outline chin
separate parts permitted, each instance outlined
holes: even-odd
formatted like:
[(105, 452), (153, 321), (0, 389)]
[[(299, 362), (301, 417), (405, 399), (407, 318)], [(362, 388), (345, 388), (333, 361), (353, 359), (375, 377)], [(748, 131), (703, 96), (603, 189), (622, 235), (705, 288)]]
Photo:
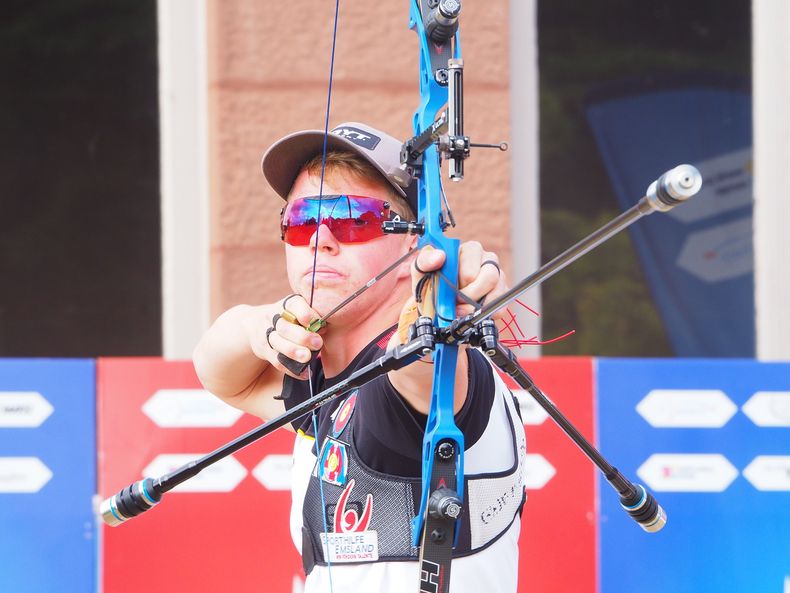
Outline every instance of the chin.
[[(332, 290), (322, 286), (316, 285), (313, 294), (313, 299), (312, 308), (321, 314), (325, 314), (341, 302), (346, 295), (338, 290)], [(305, 299), (310, 302), (311, 291), (309, 285), (303, 294)]]

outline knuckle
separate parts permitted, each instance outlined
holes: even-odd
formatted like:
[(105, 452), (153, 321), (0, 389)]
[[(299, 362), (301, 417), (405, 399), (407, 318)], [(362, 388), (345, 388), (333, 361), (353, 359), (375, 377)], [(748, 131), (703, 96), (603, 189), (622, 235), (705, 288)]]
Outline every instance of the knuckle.
[(278, 322), (275, 328), (277, 333), (284, 337), (288, 337), (292, 336), (293, 331), (296, 326), (293, 324), (282, 318)]
[(271, 350), (267, 345), (263, 345), (256, 343), (251, 344), (251, 349), (254, 355), (258, 358), (262, 360), (268, 360), (269, 357), (268, 354)]
[(277, 331), (272, 331), (263, 341), (263, 343), (275, 352), (279, 351), (278, 345), (279, 345), (282, 338)]
[(300, 362), (308, 362), (312, 359), (312, 354), (310, 350), (306, 348), (297, 348), (297, 355)]
[(464, 304), (458, 306), (456, 310), (457, 315), (462, 316), (468, 315), (474, 312), (474, 307), (468, 304)]
[(293, 360), (301, 362), (308, 362), (312, 356), (310, 352), (307, 348), (297, 345), (299, 344), (292, 343), (287, 349), (286, 357), (287, 356)]

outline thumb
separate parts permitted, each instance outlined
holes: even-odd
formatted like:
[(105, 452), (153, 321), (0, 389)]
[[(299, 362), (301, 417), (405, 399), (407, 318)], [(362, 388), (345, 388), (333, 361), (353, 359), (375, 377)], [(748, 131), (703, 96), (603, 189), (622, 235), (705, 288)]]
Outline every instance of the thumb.
[(411, 266), (412, 288), (412, 295), (417, 284), (426, 273), (432, 272), (440, 269), (444, 263), (446, 256), (445, 252), (426, 244), (420, 251)]

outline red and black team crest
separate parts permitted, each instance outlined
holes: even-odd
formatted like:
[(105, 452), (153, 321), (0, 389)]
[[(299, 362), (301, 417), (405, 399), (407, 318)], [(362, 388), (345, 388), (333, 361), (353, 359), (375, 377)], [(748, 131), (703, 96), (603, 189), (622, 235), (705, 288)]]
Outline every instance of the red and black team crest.
[(345, 443), (327, 437), (323, 447), (321, 458), (319, 464), (320, 475), (321, 479), (328, 483), (339, 486), (343, 486), (346, 481), (348, 466), (348, 455)]
[(347, 504), (356, 481), (352, 478), (339, 497), (334, 518), (334, 529), (335, 533), (357, 533), (367, 531), (370, 525), (372, 517), (373, 496), (370, 492), (366, 496), (364, 506), (360, 514), (354, 508), (347, 508)]
[(347, 425), (353, 412), (356, 401), (358, 390), (355, 390), (344, 402), (339, 409), (334, 419), (332, 428), (333, 436), (336, 437), (340, 435)]

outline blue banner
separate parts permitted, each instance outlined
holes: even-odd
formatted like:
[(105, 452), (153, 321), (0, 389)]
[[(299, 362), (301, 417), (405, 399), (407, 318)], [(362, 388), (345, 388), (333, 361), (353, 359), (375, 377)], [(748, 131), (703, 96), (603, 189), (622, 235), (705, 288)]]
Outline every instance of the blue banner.
[(667, 527), (655, 534), (644, 533), (620, 508), (617, 496), (602, 478), (600, 482), (600, 593), (691, 591), (710, 593), (782, 593), (790, 580), (790, 364), (748, 361), (606, 359), (597, 361), (598, 439), (601, 450), (625, 475), (650, 489), (668, 514)]
[(695, 165), (703, 175), (702, 191), (689, 202), (665, 214), (654, 214), (629, 228), (658, 309), (677, 357), (754, 357), (755, 350), (752, 227), (752, 157), (751, 98), (748, 89), (737, 81), (699, 77), (613, 85), (589, 95), (586, 114), (621, 209), (629, 209), (644, 195), (649, 184), (661, 173), (683, 162)]
[(93, 360), (21, 360), (0, 360), (0, 591), (26, 593), (89, 593), (96, 590), (97, 555), (96, 528), (92, 507), (92, 498), (96, 492), (95, 396), (95, 364)]

